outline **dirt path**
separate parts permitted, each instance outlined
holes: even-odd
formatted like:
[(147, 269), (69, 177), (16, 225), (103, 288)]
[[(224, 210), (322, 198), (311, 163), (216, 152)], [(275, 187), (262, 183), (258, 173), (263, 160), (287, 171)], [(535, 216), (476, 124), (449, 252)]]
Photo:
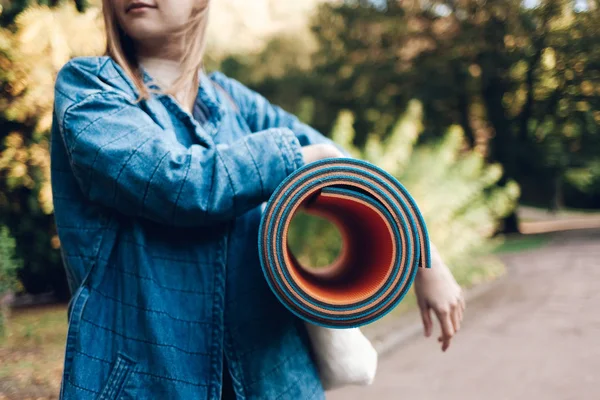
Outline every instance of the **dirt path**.
[(434, 339), (416, 338), (381, 360), (376, 383), (370, 388), (353, 388), (332, 392), (327, 398), (331, 400), (395, 399), (476, 400), (518, 400), (522, 399), (567, 400), (600, 399), (600, 230), (560, 232), (550, 245), (537, 251), (516, 254), (506, 258), (510, 274), (490, 292), (469, 306), (463, 328), (446, 354), (442, 353)]

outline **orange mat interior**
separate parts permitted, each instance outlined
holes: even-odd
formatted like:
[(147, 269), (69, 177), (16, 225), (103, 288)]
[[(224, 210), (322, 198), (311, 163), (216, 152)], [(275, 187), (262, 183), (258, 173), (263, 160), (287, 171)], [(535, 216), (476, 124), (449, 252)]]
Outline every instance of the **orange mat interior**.
[(311, 296), (329, 304), (346, 304), (362, 301), (374, 294), (386, 283), (393, 267), (396, 254), (400, 250), (396, 244), (390, 223), (380, 211), (363, 200), (337, 193), (322, 192), (300, 206), (305, 212), (326, 218), (336, 225), (340, 231), (343, 240), (342, 251), (337, 260), (317, 273), (315, 269), (302, 267), (292, 254), (288, 245), (286, 257), (290, 274), (301, 289)]

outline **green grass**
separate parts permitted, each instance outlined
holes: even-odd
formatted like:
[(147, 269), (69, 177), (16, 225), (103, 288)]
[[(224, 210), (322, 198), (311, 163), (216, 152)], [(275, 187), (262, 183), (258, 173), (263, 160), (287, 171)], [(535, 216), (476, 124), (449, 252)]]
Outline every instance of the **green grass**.
[[(578, 208), (574, 208), (567, 207), (556, 210), (556, 214), (568, 214), (572, 213), (583, 214), (600, 214), (600, 209)], [(520, 205), (529, 208), (536, 209), (541, 212), (549, 212), (550, 208), (543, 205), (523, 202), (521, 202)]]
[(495, 254), (505, 254), (538, 249), (543, 247), (549, 243), (551, 236), (547, 234), (523, 235), (518, 234), (514, 235), (506, 236), (503, 241), (495, 250)]
[(6, 394), (11, 398), (55, 398), (58, 394), (62, 372), (64, 349), (67, 327), (66, 306), (62, 305), (39, 307), (15, 312), (9, 317), (5, 337), (0, 339), (0, 358), (2, 362), (0, 368), (0, 394)]

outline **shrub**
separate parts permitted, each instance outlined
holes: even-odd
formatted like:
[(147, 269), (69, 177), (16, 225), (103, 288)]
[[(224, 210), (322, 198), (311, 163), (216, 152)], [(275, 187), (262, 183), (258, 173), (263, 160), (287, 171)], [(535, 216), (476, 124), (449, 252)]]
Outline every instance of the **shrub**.
[[(397, 122), (391, 134), (384, 140), (370, 136), (364, 149), (359, 149), (354, 146), (353, 114), (346, 112), (340, 113), (332, 133), (332, 138), (354, 156), (375, 164), (392, 174), (403, 184), (415, 199), (426, 221), (430, 237), (461, 284), (468, 285), (494, 277), (503, 271), (502, 264), (490, 255), (495, 245), (494, 234), (500, 220), (514, 209), (519, 195), (519, 186), (510, 180), (504, 187), (497, 184), (503, 174), (500, 165), (487, 163), (477, 151), (465, 149), (463, 133), (459, 127), (451, 127), (441, 139), (417, 145), (417, 140), (421, 132), (422, 110), (420, 103), (412, 101), (404, 114)], [(339, 250), (340, 243), (335, 228), (327, 222), (298, 216), (292, 225), (290, 236), (290, 246), (301, 261), (317, 266), (324, 264), (323, 260), (333, 261)], [(313, 242), (304, 239), (308, 237), (319, 238)]]

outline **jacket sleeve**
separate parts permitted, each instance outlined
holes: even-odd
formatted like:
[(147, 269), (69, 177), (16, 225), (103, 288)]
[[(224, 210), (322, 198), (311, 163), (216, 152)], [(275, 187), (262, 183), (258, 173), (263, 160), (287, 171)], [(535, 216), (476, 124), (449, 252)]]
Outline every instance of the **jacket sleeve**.
[(278, 106), (272, 104), (265, 98), (236, 80), (228, 77), (221, 73), (214, 73), (214, 79), (219, 84), (231, 95), (240, 111), (241, 114), (248, 124), (251, 130), (255, 132), (265, 129), (274, 128), (288, 128), (293, 132), (299, 140), (302, 146), (317, 144), (330, 144), (335, 146), (343, 152), (346, 156), (351, 157), (343, 148), (322, 134), (311, 127), (301, 122), (297, 117)]
[(160, 223), (181, 226), (208, 225), (231, 219), (266, 201), (280, 182), (303, 164), (299, 141), (289, 128), (264, 129), (228, 145), (201, 145), (183, 146), (169, 135), (132, 99), (117, 91), (106, 90), (92, 92), (80, 100), (70, 99), (60, 87), (67, 73), (61, 73), (57, 81), (56, 88), (55, 115), (74, 175), (84, 195), (90, 200), (115, 209), (126, 215), (147, 218)]

